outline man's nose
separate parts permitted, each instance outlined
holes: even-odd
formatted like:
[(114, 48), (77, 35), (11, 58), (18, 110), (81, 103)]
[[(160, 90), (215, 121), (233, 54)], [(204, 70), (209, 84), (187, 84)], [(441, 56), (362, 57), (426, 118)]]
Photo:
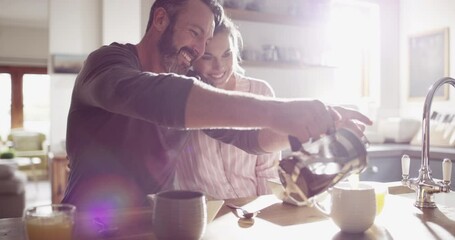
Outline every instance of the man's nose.
[(205, 52), (205, 48), (206, 46), (205, 42), (201, 41), (197, 41), (195, 45), (194, 44), (194, 49), (196, 52), (198, 58)]

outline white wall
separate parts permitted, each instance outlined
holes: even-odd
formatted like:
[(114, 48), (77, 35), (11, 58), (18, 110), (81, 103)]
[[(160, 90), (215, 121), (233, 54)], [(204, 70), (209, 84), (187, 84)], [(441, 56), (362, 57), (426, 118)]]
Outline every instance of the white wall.
[(378, 3), (380, 8), (380, 38), (381, 42), (380, 61), (380, 101), (377, 116), (377, 120), (389, 117), (397, 117), (400, 115), (399, 110), (401, 106), (399, 101), (401, 92), (399, 74), (400, 70), (399, 53), (399, 31), (400, 31), (398, 22), (399, 20), (399, 1), (393, 0), (373, 0)]
[[(101, 45), (101, 4), (100, 0), (82, 0), (78, 1), (64, 0), (49, 0), (49, 37), (50, 45), (49, 50), (50, 58), (49, 63), (52, 70), (51, 63), (52, 55), (61, 54), (86, 55)], [(68, 111), (70, 103), (72, 89), (76, 76), (75, 74), (54, 74), (50, 71), (51, 83), (51, 114), (50, 119), (51, 123), (50, 142), (51, 151), (58, 153), (64, 151), (63, 144), (66, 134), (66, 123)]]
[(49, 0), (49, 14), (50, 54), (87, 54), (100, 46), (102, 33), (101, 30), (101, 0), (82, 0), (78, 1), (66, 0)]
[(48, 28), (41, 28), (22, 26), (16, 26), (0, 25), (0, 64), (15, 64), (22, 65), (45, 66), (47, 62), (47, 58), (49, 49), (49, 45)]
[[(92, 0), (49, 0), (49, 18), (50, 22), (49, 27), (49, 36), (50, 44), (49, 51), (50, 55), (59, 54), (87, 55), (104, 44), (108, 44), (114, 41), (136, 43), (140, 40), (143, 31), (144, 19), (141, 14), (141, 7), (150, 8), (150, 0), (128, 0), (128, 4), (123, 0), (114, 1)], [(72, 90), (76, 76), (76, 74), (55, 74), (51, 73), (51, 129), (50, 138), (51, 150), (56, 153), (63, 151), (63, 142), (66, 136), (66, 124)]]
[(141, 19), (140, 17), (132, 17), (141, 12), (141, 1), (128, 1), (126, 8), (125, 0), (103, 0), (102, 15), (102, 21), (103, 25), (102, 30), (102, 41), (103, 45), (107, 45), (113, 42), (124, 43), (136, 43), (140, 41), (141, 37), (142, 30)]
[[(454, 69), (455, 49), (455, 39), (450, 37), (455, 29), (455, 1), (451, 0), (440, 0), (436, 1), (428, 0), (400, 0), (400, 64), (401, 68), (400, 79), (400, 84), (402, 89), (400, 99), (401, 105), (400, 112), (402, 116), (412, 117), (421, 119), (423, 112), (423, 99), (419, 100), (410, 100), (407, 98), (409, 78), (409, 71), (407, 67), (409, 62), (408, 44), (409, 36), (434, 30), (449, 27), (450, 55), (449, 76), (454, 77), (455, 67)], [(455, 100), (454, 89), (450, 86), (450, 92), (449, 101), (433, 101), (432, 110), (436, 110), (451, 113), (455, 112)]]

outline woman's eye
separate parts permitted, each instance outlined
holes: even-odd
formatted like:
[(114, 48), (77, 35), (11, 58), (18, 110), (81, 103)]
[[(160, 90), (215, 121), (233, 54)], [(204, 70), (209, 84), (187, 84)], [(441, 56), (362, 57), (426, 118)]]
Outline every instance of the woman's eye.
[(230, 50), (229, 52), (225, 52), (223, 55), (223, 57), (228, 58), (226, 57), (231, 57), (232, 56), (232, 52)]

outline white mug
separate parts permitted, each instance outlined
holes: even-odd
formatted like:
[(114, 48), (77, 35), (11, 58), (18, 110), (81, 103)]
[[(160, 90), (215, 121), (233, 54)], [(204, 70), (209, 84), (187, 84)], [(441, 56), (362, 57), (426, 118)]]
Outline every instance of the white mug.
[(330, 189), (330, 197), (328, 206), (316, 201), (314, 202), (316, 207), (323, 213), (331, 218), (334, 223), (339, 227), (341, 231), (349, 233), (360, 233), (365, 231), (373, 225), (376, 214), (376, 200), (374, 187), (364, 183), (359, 183), (356, 188), (352, 188), (350, 182), (340, 182)]
[(205, 231), (207, 223), (207, 208), (205, 196), (202, 192), (176, 190), (172, 190), (149, 195), (147, 196), (153, 209), (152, 217), (153, 231), (155, 235), (158, 239), (185, 239), (194, 240), (201, 239)]

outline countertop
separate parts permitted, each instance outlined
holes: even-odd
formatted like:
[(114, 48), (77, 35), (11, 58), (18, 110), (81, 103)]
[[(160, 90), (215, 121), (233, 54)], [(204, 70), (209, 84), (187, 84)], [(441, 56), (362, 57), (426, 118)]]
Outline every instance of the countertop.
[[(426, 209), (420, 209), (413, 206), (414, 199), (407, 197), (401, 197), (400, 194), (409, 192), (409, 189), (392, 184), (388, 187), (390, 194), (386, 196), (383, 212), (377, 217), (373, 226), (364, 233), (360, 234), (351, 234), (340, 232), (337, 226), (327, 217), (312, 207), (306, 206), (298, 207), (283, 203), (273, 195), (266, 195), (258, 197), (226, 200), (226, 203), (231, 203), (241, 206), (250, 211), (261, 210), (257, 217), (249, 220), (239, 219), (225, 206), (221, 208), (213, 222), (208, 224), (203, 239), (212, 240), (239, 239), (329, 239), (333, 240), (372, 239), (386, 240), (397, 239), (455, 239), (455, 208), (438, 203), (438, 208)], [(156, 239), (152, 231), (152, 208), (116, 211), (106, 215), (106, 221), (117, 229), (112, 235), (106, 236), (97, 234), (88, 215), (78, 214), (75, 239), (126, 239), (130, 240), (137, 239)], [(9, 219), (0, 219), (0, 239), (9, 240), (21, 240), (26, 238), (22, 218), (11, 218)]]
[[(378, 157), (398, 157), (399, 160), (404, 153), (414, 158), (421, 158), (422, 150), (422, 146), (406, 144), (400, 144), (386, 143), (384, 144), (372, 144), (368, 147), (367, 152), (368, 150), (368, 156), (373, 158)], [(441, 147), (430, 146), (430, 159), (441, 159), (448, 158), (455, 161), (455, 148)]]

